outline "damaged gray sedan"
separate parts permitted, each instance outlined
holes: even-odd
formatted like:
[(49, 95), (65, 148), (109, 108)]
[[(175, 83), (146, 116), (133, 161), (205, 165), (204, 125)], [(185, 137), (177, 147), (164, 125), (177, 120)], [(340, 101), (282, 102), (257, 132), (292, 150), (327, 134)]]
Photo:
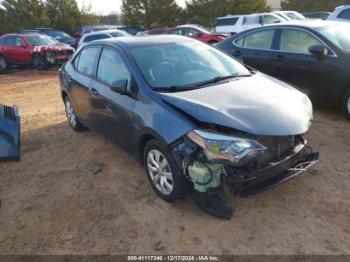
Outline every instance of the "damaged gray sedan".
[(230, 218), (233, 210), (223, 203), (217, 193), (221, 188), (227, 193), (245, 196), (250, 196), (282, 183), (296, 176), (311, 167), (318, 159), (318, 154), (308, 147), (303, 136), (309, 129), (313, 115), (311, 102), (307, 96), (291, 86), (244, 66), (231, 57), (213, 47), (192, 39), (176, 36), (149, 37), (135, 38), (124, 37), (116, 39), (97, 41), (87, 45), (77, 51), (73, 58), (60, 69), (62, 93), (70, 126), (76, 131), (80, 131), (87, 127), (105, 136), (131, 153), (144, 165), (153, 189), (164, 201), (173, 202), (189, 194), (199, 207), (209, 214), (222, 218)]

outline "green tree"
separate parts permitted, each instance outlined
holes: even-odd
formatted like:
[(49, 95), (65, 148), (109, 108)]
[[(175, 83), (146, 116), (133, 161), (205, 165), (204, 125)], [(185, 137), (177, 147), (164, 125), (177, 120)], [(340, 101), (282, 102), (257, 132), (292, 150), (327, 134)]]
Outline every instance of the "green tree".
[(41, 0), (3, 0), (1, 3), (3, 9), (1, 17), (5, 20), (1, 22), (2, 26), (5, 26), (5, 32), (17, 31), (26, 28), (47, 26), (49, 23), (47, 12), (44, 2)]
[(285, 10), (294, 10), (302, 12), (315, 11), (332, 11), (338, 6), (348, 3), (348, 0), (297, 0), (286, 0), (282, 1), (282, 8)]
[(54, 28), (60, 29), (67, 32), (72, 33), (76, 27), (80, 26), (81, 20), (81, 13), (75, 0), (46, 0), (46, 6), (48, 15), (50, 18), (50, 26)]
[(186, 3), (187, 11), (189, 19), (189, 22), (203, 25), (203, 26), (211, 28), (215, 26), (215, 22), (217, 17), (223, 16), (231, 14), (247, 14), (251, 13), (264, 12), (270, 10), (267, 6), (266, 0), (191, 0)]
[(178, 5), (175, 0), (123, 0), (121, 9), (122, 23), (125, 25), (140, 25), (148, 27), (153, 27), (172, 26), (177, 24), (180, 20), (181, 9)]

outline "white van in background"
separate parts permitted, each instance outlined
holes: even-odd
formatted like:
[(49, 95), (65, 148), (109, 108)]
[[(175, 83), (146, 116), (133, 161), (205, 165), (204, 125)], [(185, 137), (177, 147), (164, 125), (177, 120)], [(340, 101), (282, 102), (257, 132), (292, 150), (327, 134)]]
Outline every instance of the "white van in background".
[(280, 23), (286, 22), (287, 20), (275, 14), (271, 13), (259, 13), (261, 14), (241, 15), (230, 15), (223, 17), (218, 17), (216, 20), (216, 33), (227, 33), (236, 34), (242, 31), (257, 27), (261, 27), (265, 25)]

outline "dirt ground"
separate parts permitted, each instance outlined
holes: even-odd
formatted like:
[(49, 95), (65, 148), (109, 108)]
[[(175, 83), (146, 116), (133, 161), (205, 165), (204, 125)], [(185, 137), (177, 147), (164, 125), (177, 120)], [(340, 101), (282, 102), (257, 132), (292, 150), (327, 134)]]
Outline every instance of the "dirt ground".
[[(0, 103), (19, 106), (22, 124), (21, 162), (0, 163), (0, 254), (216, 254), (350, 254), (350, 125), (340, 113), (326, 110), (316, 110), (313, 124), (307, 136), (310, 145), (321, 153), (321, 161), (305, 174), (276, 188), (251, 198), (226, 197), (226, 201), (236, 208), (234, 218), (229, 221), (218, 220), (203, 213), (185, 199), (171, 206), (158, 199), (151, 189), (145, 173), (133, 158), (116, 146), (111, 144), (102, 137), (91, 132), (75, 133), (68, 127), (59, 91), (59, 85), (55, 70), (43, 73), (26, 70), (0, 75)], [(92, 167), (97, 163), (101, 171), (96, 174)]]

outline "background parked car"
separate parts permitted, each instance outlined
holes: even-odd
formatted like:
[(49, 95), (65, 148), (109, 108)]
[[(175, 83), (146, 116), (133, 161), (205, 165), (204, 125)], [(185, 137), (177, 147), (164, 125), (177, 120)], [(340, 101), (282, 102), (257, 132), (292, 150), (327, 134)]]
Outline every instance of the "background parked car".
[(264, 13), (260, 14), (242, 15), (232, 16), (218, 17), (216, 21), (216, 33), (228, 33), (235, 34), (252, 28), (261, 27), (266, 25), (286, 22), (287, 20), (275, 14), (271, 13)]
[(21, 34), (31, 34), (36, 33), (45, 34), (55, 39), (60, 42), (71, 46), (74, 47), (76, 43), (76, 39), (75, 39), (66, 33), (62, 31), (50, 28), (36, 28), (34, 29), (25, 29), (18, 32)]
[(142, 32), (138, 32), (137, 35), (154, 35), (165, 34), (171, 29), (167, 27), (164, 28), (158, 28), (147, 30)]
[(309, 19), (320, 19), (325, 20), (332, 14), (329, 12), (324, 11), (321, 11), (317, 12), (307, 12), (303, 13), (303, 16)]
[(73, 34), (73, 37), (77, 39), (78, 40), (80, 39), (82, 35), (92, 32), (97, 31), (107, 30), (111, 29), (107, 26), (81, 26), (83, 27), (78, 27)]
[(142, 27), (138, 26), (120, 26), (116, 29), (124, 31), (132, 35), (135, 35), (140, 32), (146, 31), (146, 29)]
[(110, 30), (98, 31), (86, 34), (81, 37), (77, 45), (77, 47), (92, 41), (99, 40), (103, 39), (110, 38), (125, 36), (129, 36), (131, 35), (126, 32), (121, 30), (116, 30), (114, 29)]
[(293, 84), (299, 88), (304, 89), (311, 97), (316, 102), (320, 104), (329, 104), (341, 106), (346, 116), (350, 119), (350, 67), (349, 69), (350, 60), (350, 25), (343, 23), (328, 22), (319, 20), (311, 22), (294, 22), (294, 24), (278, 25), (269, 26), (264, 28), (254, 29), (238, 34), (228, 39), (217, 45), (217, 47), (238, 58), (243, 59), (244, 63), (274, 77)]
[(211, 32), (204, 28), (197, 25), (183, 25), (171, 29), (166, 33), (168, 34), (172, 34), (185, 36), (194, 38), (203, 42), (211, 44), (215, 44), (220, 42), (227, 37), (227, 34), (222, 34)]
[(67, 61), (74, 52), (73, 48), (65, 44), (60, 43), (53, 38), (45, 35), (37, 34), (27, 34), (23, 35), (19, 34), (8, 34), (0, 37), (0, 71), (3, 71), (11, 65), (23, 65), (28, 64), (33, 65), (34, 68), (38, 70), (46, 70), (48, 66), (55, 64), (55, 63), (59, 64)]
[(332, 14), (326, 19), (328, 20), (337, 21), (346, 22), (350, 23), (350, 4), (345, 5), (341, 6), (340, 6), (336, 8)]

